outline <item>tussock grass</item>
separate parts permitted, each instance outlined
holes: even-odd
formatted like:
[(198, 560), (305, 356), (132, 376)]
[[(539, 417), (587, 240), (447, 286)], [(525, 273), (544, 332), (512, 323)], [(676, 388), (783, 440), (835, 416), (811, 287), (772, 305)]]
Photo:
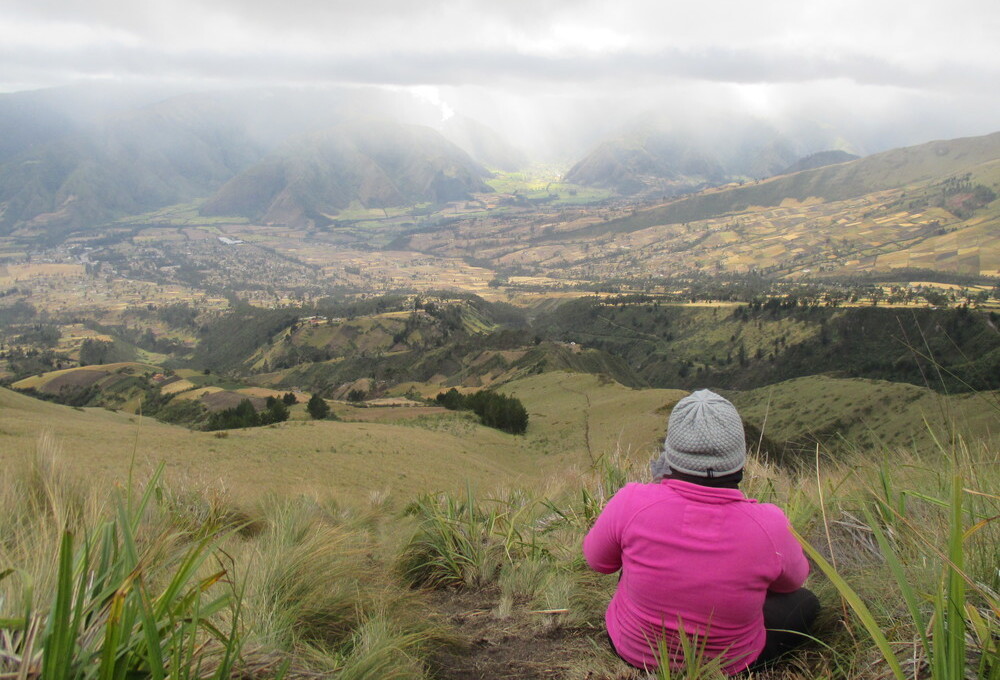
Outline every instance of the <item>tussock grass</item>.
[(374, 512), (352, 514), (306, 499), (266, 502), (252, 514), (229, 503), (224, 495), (202, 495), (164, 485), (159, 473), (124, 488), (96, 489), (65, 473), (55, 441), (43, 436), (36, 455), (0, 479), (0, 678), (117, 678), (342, 677), (424, 678), (424, 652), (445, 638), (424, 618), (416, 594), (394, 580), (386, 565), (376, 524), (391, 518), (373, 502)]
[[(437, 652), (467, 634), (440, 610), (459, 594), (486, 631), (494, 627), (531, 650), (522, 677), (635, 679), (642, 677), (614, 657), (604, 640), (603, 615), (617, 579), (588, 571), (579, 549), (582, 537), (610, 497), (628, 481), (649, 481), (645, 461), (625, 448), (607, 451), (581, 472), (543, 480), (532, 488), (424, 495), (412, 500), (376, 490), (365, 503), (345, 507), (324, 497), (266, 497), (249, 509), (222, 492), (166, 484), (157, 474), (110, 490), (68, 475), (58, 461), (63, 454), (52, 437), (42, 437), (33, 456), (26, 456), (0, 480), (0, 677), (107, 678), (133, 677), (196, 678), (454, 678)], [(933, 453), (892, 451), (879, 461), (870, 451), (854, 450), (834, 461), (818, 450), (813, 465), (787, 469), (751, 458), (741, 487), (748, 495), (783, 507), (817, 567), (808, 584), (825, 604), (813, 641), (776, 668), (751, 675), (756, 680), (923, 678), (1000, 679), (1000, 454), (987, 443), (950, 438)], [(700, 655), (696, 639), (686, 649), (684, 668), (662, 668), (650, 677), (718, 678), (718, 664)], [(485, 677), (505, 677), (512, 669), (499, 666), (493, 676), (479, 646), (466, 645), (460, 654), (481, 654)]]

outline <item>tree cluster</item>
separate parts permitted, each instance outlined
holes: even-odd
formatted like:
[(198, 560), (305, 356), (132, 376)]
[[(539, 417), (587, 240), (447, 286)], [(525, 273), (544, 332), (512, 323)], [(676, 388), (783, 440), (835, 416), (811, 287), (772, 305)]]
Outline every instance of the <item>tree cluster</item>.
[(249, 399), (244, 399), (235, 407), (215, 412), (209, 417), (205, 429), (210, 431), (262, 426), (285, 421), (289, 416), (289, 411), (283, 400), (268, 396), (265, 409), (258, 413)]
[(504, 395), (488, 390), (483, 390), (467, 395), (460, 394), (454, 387), (437, 395), (436, 399), (439, 404), (451, 410), (470, 410), (478, 415), (482, 424), (513, 434), (522, 434), (526, 431), (528, 423), (528, 414), (522, 403), (517, 398)]

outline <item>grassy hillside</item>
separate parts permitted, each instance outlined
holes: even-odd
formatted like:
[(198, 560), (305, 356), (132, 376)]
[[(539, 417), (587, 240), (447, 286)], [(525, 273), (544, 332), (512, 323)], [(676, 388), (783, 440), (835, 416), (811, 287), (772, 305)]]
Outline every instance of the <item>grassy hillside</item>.
[(776, 299), (753, 305), (690, 306), (624, 301), (620, 303), (589, 298), (568, 302), (537, 322), (541, 332), (625, 359), (630, 368), (650, 384), (660, 386), (713, 386), (732, 389), (749, 389), (787, 379), (820, 373), (908, 382), (947, 392), (1000, 388), (1000, 334), (996, 333), (997, 314), (960, 308), (950, 310), (900, 309), (885, 307), (827, 307)]
[(1000, 441), (996, 426), (1000, 413), (1000, 391), (945, 395), (915, 385), (863, 379), (840, 379), (822, 376), (810, 376), (742, 392), (726, 392), (746, 420), (763, 430), (771, 440), (783, 443), (788, 452), (811, 458), (817, 443), (821, 443), (825, 451), (841, 453), (845, 450), (890, 451), (905, 450), (926, 452), (935, 450), (939, 442), (949, 443), (961, 438), (994, 446)]
[(125, 479), (134, 454), (138, 469), (147, 472), (163, 462), (168, 480), (183, 480), (198, 487), (224, 488), (240, 499), (257, 498), (272, 492), (287, 495), (322, 493), (349, 499), (365, 498), (371, 491), (461, 489), (468, 481), (475, 485), (528, 477), (538, 469), (537, 458), (518, 438), (480, 426), (460, 416), (436, 417), (425, 423), (379, 424), (336, 422), (291, 421), (271, 427), (232, 431), (222, 437), (127, 414), (92, 408), (79, 409), (41, 401), (0, 388), (0, 457), (5, 466), (27, 455), (42, 432), (49, 432), (64, 444), (64, 460), (77, 474), (106, 480)]
[(587, 228), (587, 234), (593, 236), (604, 233), (633, 231), (653, 226), (686, 223), (731, 213), (739, 213), (752, 206), (778, 206), (787, 199), (802, 201), (812, 198), (835, 201), (975, 171), (977, 167), (994, 162), (1000, 157), (1000, 132), (986, 136), (934, 142), (880, 153), (851, 162), (823, 167), (718, 191), (708, 192), (676, 201), (664, 206), (641, 211), (632, 216)]
[[(512, 383), (503, 390), (521, 399), (530, 414), (529, 432), (521, 438), (478, 425), (474, 418), (437, 409), (423, 415), (408, 417), (397, 409), (367, 409), (362, 422), (292, 420), (273, 426), (220, 433), (198, 432), (131, 414), (96, 408), (75, 408), (34, 399), (8, 390), (0, 390), (0, 450), (6, 462), (14, 461), (16, 451), (30, 449), (40, 432), (48, 432), (74, 447), (66, 462), (82, 473), (121, 479), (126, 474), (134, 451), (141, 469), (150, 470), (163, 461), (168, 479), (183, 478), (209, 486), (220, 483), (241, 498), (256, 497), (272, 491), (284, 494), (321, 492), (355, 499), (381, 489), (420, 491), (463, 488), (467, 484), (524, 483), (547, 470), (578, 469), (590, 463), (590, 457), (620, 447), (646, 461), (663, 435), (666, 410), (684, 393), (676, 390), (633, 390), (596, 376), (555, 371)], [(369, 413), (381, 422), (368, 422)], [(350, 420), (350, 410), (341, 413)]]
[[(0, 646), (5, 672), (50, 678), (57, 663), (109, 672), (110, 665), (145, 676), (161, 654), (172, 673), (202, 679), (310, 678), (428, 680), (649, 680), (666, 680), (678, 673), (640, 673), (626, 667), (608, 648), (602, 619), (618, 577), (589, 572), (580, 556), (580, 541), (608, 498), (627, 481), (649, 479), (645, 461), (598, 450), (598, 465), (577, 472), (564, 465), (547, 469), (536, 465), (511, 488), (499, 469), (451, 459), (473, 478), (473, 485), (424, 496), (418, 481), (392, 487), (369, 484), (353, 494), (325, 481), (336, 472), (313, 461), (308, 482), (282, 488), (266, 479), (296, 465), (292, 448), (267, 465), (255, 457), (249, 438), (241, 441), (244, 468), (255, 462), (257, 482), (250, 485), (230, 468), (227, 455), (213, 451), (213, 473), (189, 460), (187, 474), (174, 472), (166, 481), (139, 465), (131, 485), (115, 486), (120, 466), (85, 467), (89, 438), (73, 424), (99, 424), (131, 450), (135, 428), (108, 413), (78, 412), (0, 391), (0, 454), (6, 473), (0, 481), (0, 564), (16, 567), (0, 581)], [(796, 473), (750, 459), (741, 487), (747, 495), (782, 507), (817, 564), (807, 583), (824, 605), (811, 643), (753, 680), (994, 679), (1000, 662), (995, 546), (1000, 539), (997, 448), (970, 440), (922, 455), (896, 450), (886, 465), (880, 456), (858, 455)], [(610, 416), (641, 419), (668, 406), (677, 395), (663, 392), (630, 413), (630, 390), (552, 373), (523, 382), (522, 396), (558, 425), (587, 413), (597, 416), (592, 432), (605, 443), (615, 427)], [(151, 439), (140, 429), (136, 459), (178, 461), (182, 444), (161, 427)], [(684, 677), (722, 680), (705, 660), (691, 660)], [(381, 482), (391, 476), (391, 461), (367, 452)], [(35, 444), (41, 418), (67, 427)], [(443, 454), (440, 440), (423, 440), (425, 465)], [(393, 430), (396, 439), (419, 439), (420, 430)], [(20, 424), (26, 437), (14, 441), (10, 430)], [(339, 429), (316, 429), (314, 434), (335, 436)], [(497, 456), (513, 455), (509, 447), (498, 447)]]

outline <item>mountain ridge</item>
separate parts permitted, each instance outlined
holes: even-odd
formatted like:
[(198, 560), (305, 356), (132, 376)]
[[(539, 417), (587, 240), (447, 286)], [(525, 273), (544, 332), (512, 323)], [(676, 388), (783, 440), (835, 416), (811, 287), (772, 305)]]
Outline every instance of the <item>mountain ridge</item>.
[(667, 204), (638, 211), (635, 215), (587, 227), (577, 231), (577, 235), (639, 230), (650, 226), (676, 224), (742, 211), (751, 206), (767, 207), (780, 205), (786, 198), (801, 201), (818, 198), (827, 201), (844, 200), (887, 189), (893, 189), (930, 180), (939, 179), (990, 163), (1000, 158), (1000, 131), (984, 136), (932, 141), (919, 145), (886, 151), (852, 161), (803, 171), (790, 175), (781, 175), (750, 184), (726, 187), (719, 190), (680, 198)]

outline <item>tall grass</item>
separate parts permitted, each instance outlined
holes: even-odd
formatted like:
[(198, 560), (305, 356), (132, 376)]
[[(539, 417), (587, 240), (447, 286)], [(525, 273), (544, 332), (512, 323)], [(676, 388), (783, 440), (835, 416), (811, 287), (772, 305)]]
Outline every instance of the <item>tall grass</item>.
[(351, 515), (306, 499), (267, 502), (251, 514), (211, 495), (199, 500), (193, 491), (171, 489), (158, 471), (142, 484), (99, 491), (81, 485), (54, 460), (61, 453), (50, 438), (42, 440), (38, 456), (0, 479), (0, 677), (117, 680), (136, 678), (191, 680), (198, 678), (343, 677), (424, 678), (426, 653), (443, 639), (439, 630), (427, 621), (416, 595), (392, 577), (393, 555), (382, 554), (376, 524), (396, 524), (387, 512)]
[(1000, 599), (998, 592), (1000, 556), (1000, 497), (995, 493), (1000, 487), (1000, 458), (985, 446), (973, 456), (960, 439), (951, 450), (939, 449), (945, 471), (913, 464), (906, 475), (924, 482), (917, 488), (903, 487), (886, 465), (879, 466), (876, 485), (862, 484), (865, 493), (858, 501), (864, 531), (869, 532), (878, 548), (878, 574), (884, 574), (892, 586), (889, 597), (870, 599), (863, 590), (871, 583), (837, 568), (808, 541), (802, 541), (806, 551), (840, 593), (894, 678), (925, 677), (941, 680), (970, 677), (994, 680), (1000, 677)]
[[(609, 498), (627, 482), (647, 478), (645, 462), (620, 451), (609, 453), (579, 476), (546, 481), (537, 488), (477, 496), (470, 491), (421, 496), (405, 507), (380, 494), (367, 507), (345, 508), (322, 498), (265, 498), (252, 508), (238, 507), (227, 495), (171, 485), (157, 473), (131, 487), (94, 490), (65, 472), (54, 440), (41, 440), (40, 453), (0, 479), (0, 678), (296, 678), (427, 678), (435, 648), (462, 631), (449, 630), (433, 612), (456, 587), (507, 635), (590, 642), (552, 663), (564, 669), (552, 677), (630, 680), (639, 677), (612, 655), (603, 636), (603, 615), (617, 579), (588, 571), (579, 549), (582, 538)], [(742, 487), (748, 495), (783, 507), (818, 567), (808, 583), (826, 605), (813, 644), (777, 669), (753, 673), (754, 680), (914, 678), (1000, 680), (1000, 574), (997, 570), (1000, 539), (1000, 456), (989, 448), (956, 446), (931, 457), (887, 451), (880, 462), (860, 450), (838, 462), (818, 457), (816, 470), (790, 470), (750, 460)], [(678, 667), (661, 666), (654, 677), (715, 678), (721, 675), (720, 662), (706, 658), (696, 640), (688, 640)]]
[[(237, 621), (240, 599), (225, 579), (228, 570), (217, 564), (204, 571), (212, 555), (212, 539), (189, 542), (166, 530), (144, 540), (140, 536), (144, 519), (157, 488), (159, 473), (155, 474), (139, 500), (132, 505), (120, 490), (112, 495), (109, 516), (86, 527), (84, 503), (67, 501), (47, 460), (36, 467), (35, 486), (22, 487), (23, 491), (44, 489), (49, 528), (34, 540), (25, 531), (14, 539), (49, 541), (53, 532), (60, 531), (59, 547), (54, 553), (54, 574), (45, 569), (42, 581), (53, 580), (45, 590), (35, 589), (35, 575), (21, 567), (8, 567), (3, 573), (6, 579), (20, 582), (16, 609), (4, 611), (0, 649), (4, 665), (19, 677), (41, 677), (54, 680), (74, 678), (108, 680), (138, 676), (156, 679), (229, 678), (239, 651), (239, 639), (233, 629), (216, 626), (216, 614), (229, 608), (231, 620)], [(31, 551), (39, 545), (10, 546)]]
[(538, 504), (519, 492), (509, 492), (506, 497), (479, 501), (469, 487), (463, 499), (448, 493), (421, 496), (407, 508), (407, 513), (418, 519), (418, 529), (404, 550), (400, 560), (401, 571), (412, 584), (440, 587), (455, 586), (479, 586), (495, 581), (502, 566), (527, 558), (537, 559), (546, 555), (545, 548), (537, 541), (537, 533), (531, 525), (532, 514)]

